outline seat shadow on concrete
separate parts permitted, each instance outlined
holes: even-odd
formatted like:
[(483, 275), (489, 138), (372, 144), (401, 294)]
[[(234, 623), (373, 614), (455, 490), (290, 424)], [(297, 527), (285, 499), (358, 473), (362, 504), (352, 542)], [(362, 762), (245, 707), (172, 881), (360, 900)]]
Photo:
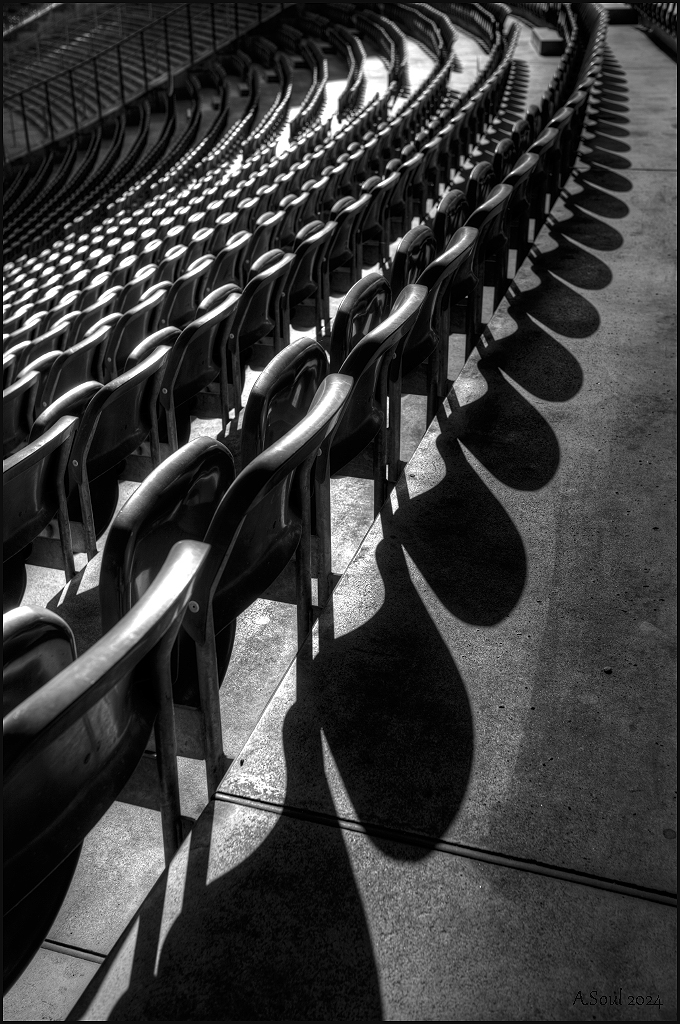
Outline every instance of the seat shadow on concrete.
[[(490, 392), (501, 397), (502, 383), (497, 380), (499, 370), (532, 396), (546, 402), (568, 402), (578, 394), (583, 384), (583, 371), (579, 362), (565, 346), (545, 330), (527, 313), (519, 313), (515, 307), (511, 315), (502, 311), (496, 315), (493, 334), (487, 329), (484, 334), (484, 353), (477, 366), (491, 391), (491, 382), (495, 381), (495, 391)], [(468, 430), (464, 444), (469, 445), (469, 437), (477, 431), (478, 416), (473, 407), (468, 414)], [(521, 405), (518, 410), (523, 416), (527, 426), (532, 422), (533, 406), (530, 412)], [(502, 316), (511, 333), (499, 337), (498, 322)], [(521, 436), (522, 421), (516, 424)], [(510, 414), (498, 411), (507, 419)], [(510, 395), (513, 402), (518, 400)]]
[[(273, 817), (263, 836), (250, 836), (246, 822), (229, 840), (254, 851), (217, 879), (207, 877), (212, 844), (222, 841), (211, 825), (216, 805), (210, 805), (190, 838), (181, 909), (166, 935), (162, 922), (168, 911), (164, 879), (141, 910), (129, 987), (107, 1019), (145, 1019), (145, 1007), (153, 1008), (154, 1019), (210, 1019), (211, 1007), (220, 1006), (221, 1019), (383, 1019), (375, 953), (342, 831), (330, 826), (315, 840), (287, 814)], [(297, 661), (297, 699), (284, 718), (283, 741), (287, 782), (285, 804), (291, 808), (308, 806), (311, 787), (315, 811), (331, 824), (337, 815), (325, 775), (324, 744), (339, 769), (359, 820), (400, 822), (403, 828), (436, 838), (444, 834), (464, 797), (471, 769), (473, 746), (471, 709), (459, 673), (411, 578), (400, 542), (389, 536), (377, 546), (376, 557), (386, 596), (377, 612), (358, 628), (337, 638), (323, 634), (316, 659), (308, 642)], [(413, 862), (429, 856), (431, 846), (393, 842), (372, 834), (371, 839), (389, 858)], [(237, 823), (242, 809), (232, 808)], [(155, 950), (163, 948), (155, 966)], [(416, 760), (418, 771), (407, 770)]]
[[(389, 512), (382, 513), (384, 537), (373, 553), (385, 595), (376, 611), (356, 628), (336, 637), (330, 611), (321, 619), (318, 656), (309, 661), (309, 645), (297, 661), (297, 699), (284, 718), (283, 743), (287, 776), (285, 803), (293, 807), (313, 807), (323, 812), (326, 786), (323, 759), (323, 743), (340, 776), (358, 822), (388, 826), (436, 840), (446, 833), (464, 798), (470, 776), (473, 754), (473, 724), (469, 699), (455, 661), (421, 597), (421, 586), (413, 581), (399, 536), (399, 525)], [(428, 846), (391, 845), (376, 834), (371, 841), (390, 857), (414, 861), (428, 855)], [(376, 595), (373, 586), (353, 592), (354, 614), (376, 608)]]
[(408, 498), (404, 488), (400, 493), (400, 505), (386, 529), (386, 537), (401, 544), (439, 600), (448, 611), (463, 621), (477, 626), (491, 626), (506, 618), (520, 598), (526, 578), (526, 554), (520, 534), (502, 505), (471, 466), (452, 430), (447, 430), (444, 419), (442, 433), (437, 437), (436, 445), (445, 470), (444, 476), (431, 488)]
[[(167, 916), (165, 878), (161, 880), (139, 913), (134, 956), (127, 990), (106, 1018), (110, 1020), (154, 1019), (183, 1020), (211, 1020), (218, 1006), (220, 1020), (383, 1019), (375, 957), (364, 911), (340, 828), (322, 829), (321, 842), (289, 817), (260, 816), (264, 823), (257, 836), (249, 835), (248, 822), (239, 822), (240, 807), (232, 807), (237, 831), (230, 841), (252, 851), (242, 860), (215, 880), (208, 877), (212, 845), (220, 843), (224, 823), (213, 819), (226, 805), (213, 803), (204, 811), (200, 826), (191, 835), (185, 873), (181, 881), (182, 906), (166, 935), (162, 917)], [(107, 979), (100, 971), (81, 1002), (84, 1007)], [(67, 1019), (80, 1019), (78, 1004)]]
[[(577, 292), (561, 279), (565, 273), (576, 277), (576, 270), (569, 271), (567, 264), (561, 265), (559, 277), (552, 269), (555, 265), (556, 255), (539, 251), (532, 260), (531, 269), (539, 280), (536, 287), (520, 291), (516, 285), (511, 286), (508, 296), (509, 314), (516, 320), (528, 314), (547, 329), (563, 337), (584, 339), (594, 335), (600, 325), (600, 316), (593, 304)], [(596, 258), (580, 251), (572, 253), (584, 269), (589, 265), (591, 281), (595, 271), (602, 281), (608, 271), (606, 265), (596, 262)], [(576, 287), (583, 286), (574, 281)], [(580, 193), (578, 200), (583, 199)]]
[(494, 477), (507, 486), (516, 490), (529, 491), (539, 490), (550, 482), (559, 467), (560, 453), (557, 437), (547, 422), (528, 400), (505, 378), (498, 365), (503, 355), (480, 360), (477, 368), (485, 380), (487, 390), (477, 415), (472, 406), (461, 442)]

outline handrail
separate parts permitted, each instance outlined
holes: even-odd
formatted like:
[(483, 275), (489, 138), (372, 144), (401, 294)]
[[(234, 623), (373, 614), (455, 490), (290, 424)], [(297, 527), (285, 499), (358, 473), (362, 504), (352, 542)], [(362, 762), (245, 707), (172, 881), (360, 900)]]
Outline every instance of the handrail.
[(41, 18), (56, 8), (62, 6), (60, 3), (50, 3), (41, 5), (41, 10), (34, 11), (19, 22), (3, 30), (3, 40), (15, 33), (23, 29), (30, 24)]
[(84, 66), (103, 57), (120, 46), (139, 36), (178, 13), (181, 9), (191, 7), (190, 3), (179, 4), (171, 11), (126, 36), (122, 37), (109, 46), (86, 58), (79, 63), (69, 66), (66, 70), (58, 72), (33, 84), (20, 89), (15, 92), (3, 97), (3, 104), (12, 100), (21, 94), (36, 89), (42, 89), (51, 82), (57, 79), (66, 78)]
[[(3, 96), (3, 110), (12, 123), (13, 144), (5, 137), (5, 162), (18, 159), (94, 124), (123, 107), (210, 54), (258, 24), (292, 4), (288, 3), (266, 4), (212, 4), (208, 26), (202, 5), (183, 3), (102, 49), (65, 69)], [(187, 30), (182, 45), (188, 52), (178, 62), (169, 28), (184, 16)], [(100, 77), (110, 70), (115, 74), (116, 62), (118, 66), (118, 83), (107, 94), (100, 86)], [(198, 45), (191, 23), (195, 26), (204, 25), (210, 34), (211, 44)], [(126, 63), (123, 55), (135, 49), (135, 61)], [(216, 13), (223, 16), (217, 22)]]

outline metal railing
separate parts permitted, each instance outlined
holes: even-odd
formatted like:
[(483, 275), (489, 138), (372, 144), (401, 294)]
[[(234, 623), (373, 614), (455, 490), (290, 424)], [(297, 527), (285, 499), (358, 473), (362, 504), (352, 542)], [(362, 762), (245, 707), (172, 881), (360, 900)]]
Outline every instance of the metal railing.
[(187, 3), (64, 71), (3, 97), (3, 137), (5, 162), (14, 160), (90, 126), (178, 74), (292, 4), (288, 3), (229, 3), (197, 4)]

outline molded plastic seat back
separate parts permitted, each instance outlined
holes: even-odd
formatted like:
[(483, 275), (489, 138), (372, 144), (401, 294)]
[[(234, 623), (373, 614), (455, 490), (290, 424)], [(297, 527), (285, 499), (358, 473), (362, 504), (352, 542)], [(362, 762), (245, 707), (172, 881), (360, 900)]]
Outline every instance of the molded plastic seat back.
[(427, 299), (422, 308), (417, 322), (404, 348), (403, 357), (403, 372), (407, 373), (429, 356), (432, 351), (445, 340), (443, 334), (448, 332), (448, 308), (450, 303), (459, 301), (462, 295), (469, 294), (476, 281), (473, 275), (473, 267), (478, 234), (476, 229), (463, 227), (456, 233), (449, 248), (432, 262), (420, 275), (417, 282), (428, 287)]
[(371, 273), (363, 278), (350, 288), (337, 310), (332, 329), (330, 347), (331, 372), (338, 372), (349, 353), (361, 338), (371, 331), (387, 317), (391, 302), (391, 287), (379, 273)]
[(159, 329), (169, 326), (181, 328), (187, 325), (194, 317), (196, 308), (199, 304), (198, 297), (202, 294), (204, 285), (214, 260), (213, 255), (205, 255), (196, 260), (192, 266), (173, 283), (171, 288), (165, 293), (165, 299), (157, 320), (157, 325)]
[(250, 393), (245, 409), (241, 431), (241, 449), (242, 465), (246, 466), (263, 451), (298, 424), (308, 411), (323, 378), (327, 376), (329, 368), (328, 356), (322, 346), (312, 339), (304, 338), (288, 346), (275, 356), (258, 377)]
[(436, 244), (437, 253), (441, 254), (449, 245), (457, 230), (465, 224), (471, 210), (466, 196), (462, 191), (455, 189), (450, 189), (442, 198), (437, 208), (434, 220), (433, 228)]
[(76, 645), (72, 630), (58, 615), (48, 609), (26, 606), (14, 609), (3, 615), (3, 717), (20, 703), (75, 660), (77, 653)]
[(3, 459), (12, 454), (25, 442), (29, 435), (34, 421), (35, 402), (40, 380), (40, 376), (36, 371), (23, 376), (3, 391)]
[(271, 584), (285, 567), (298, 546), (302, 530), (298, 503), (292, 499), (294, 478), (303, 465), (315, 459), (338, 421), (351, 388), (349, 377), (332, 375), (324, 379), (308, 413), (295, 427), (251, 461), (236, 478), (218, 507), (205, 539), (212, 549), (210, 563), (197, 579), (195, 595), (199, 611), (183, 624), (195, 641), (204, 634), (204, 610), (212, 606), (215, 633), (225, 628)]
[(232, 283), (240, 285), (243, 279), (243, 262), (251, 236), (250, 232), (242, 231), (229, 238), (224, 246), (218, 253), (206, 279), (204, 290), (204, 296), (224, 285)]
[(436, 256), (437, 252), (435, 237), (431, 229), (424, 223), (413, 228), (404, 235), (399, 244), (394, 257), (391, 276), (390, 285), (393, 293), (398, 295), (407, 284), (415, 282), (424, 269), (429, 265)]
[(57, 399), (82, 382), (89, 380), (97, 380), (104, 384), (103, 358), (105, 350), (114, 326), (111, 322), (99, 325), (78, 344), (62, 353), (52, 362), (38, 403), (40, 413)]
[(279, 316), (279, 301), (294, 255), (280, 250), (272, 250), (261, 257), (252, 265), (249, 277), (240, 299), (233, 327), (234, 342), (241, 349), (248, 348), (276, 330)]
[(99, 590), (103, 632), (111, 629), (141, 598), (158, 574), (173, 544), (181, 540), (203, 540), (219, 503), (233, 481), (235, 474), (232, 454), (218, 440), (199, 436), (170, 456), (141, 484), (119, 512), (111, 527), (102, 557)]
[(486, 200), (491, 191), (496, 184), (496, 177), (492, 165), (486, 161), (480, 161), (473, 169), (470, 174), (468, 181), (466, 195), (470, 210), (473, 211)]
[(409, 284), (399, 295), (389, 315), (369, 332), (359, 339), (345, 358), (340, 373), (354, 379), (351, 393), (333, 436), (330, 455), (331, 474), (337, 472), (364, 450), (381, 428), (384, 419), (389, 365), (399, 345), (407, 339), (417, 320), (427, 296), (427, 288), (419, 284)]
[(34, 540), (55, 516), (59, 506), (59, 486), (64, 487), (68, 459), (73, 437), (78, 421), (75, 416), (62, 416), (39, 437), (3, 462), (3, 561), (13, 557)]
[(103, 386), (93, 397), (83, 414), (73, 448), (70, 472), (73, 481), (80, 484), (83, 479), (83, 466), (87, 464), (87, 474), (91, 482), (107, 471), (113, 470), (148, 437), (152, 428), (156, 396), (168, 349), (162, 345), (136, 367)]
[(135, 347), (156, 329), (156, 324), (165, 300), (167, 289), (158, 288), (149, 292), (139, 303), (120, 318), (110, 335), (104, 357), (104, 372), (107, 380), (111, 380), (122, 372), (128, 357)]
[(336, 230), (336, 222), (330, 221), (325, 224), (319, 221), (313, 221), (298, 232), (294, 245), (295, 259), (288, 282), (287, 291), (291, 307), (295, 306), (314, 293), (321, 285), (320, 276), (323, 262)]
[(166, 670), (169, 643), (178, 629), (191, 593), (192, 583), (207, 552), (205, 545), (187, 541), (172, 549), (161, 572), (140, 602), (113, 630), (4, 717), (3, 785), (4, 825), (5, 937), (4, 984), (11, 984), (41, 944), (68, 889), (81, 844), (126, 784), (146, 748), (159, 708), (158, 692)]

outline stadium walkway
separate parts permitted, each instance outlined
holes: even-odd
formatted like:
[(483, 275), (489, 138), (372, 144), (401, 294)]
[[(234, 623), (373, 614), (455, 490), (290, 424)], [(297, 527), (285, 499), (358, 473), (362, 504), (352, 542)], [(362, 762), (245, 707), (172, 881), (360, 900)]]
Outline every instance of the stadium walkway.
[(273, 1019), (674, 1020), (675, 844), (674, 719), (675, 153), (675, 65), (634, 26), (611, 26), (610, 53), (577, 169), (528, 261), (407, 468), (405, 475), (338, 585), (333, 602), (182, 849), (100, 970), (83, 958), (76, 967), (93, 980), (68, 1019), (184, 1020)]

